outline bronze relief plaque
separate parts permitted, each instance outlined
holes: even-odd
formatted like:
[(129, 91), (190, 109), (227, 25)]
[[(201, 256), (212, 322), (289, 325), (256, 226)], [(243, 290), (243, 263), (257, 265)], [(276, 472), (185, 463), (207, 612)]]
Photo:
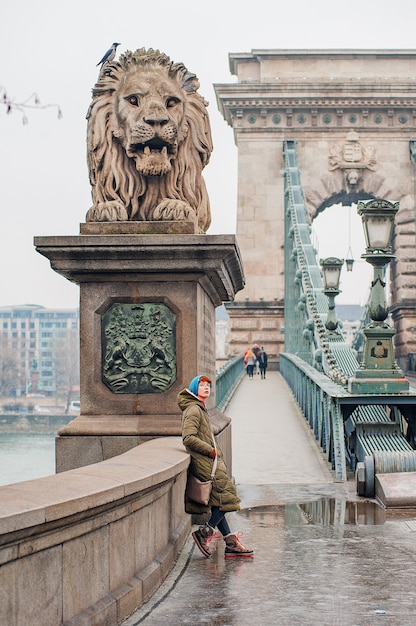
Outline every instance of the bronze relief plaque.
[(165, 391), (176, 381), (176, 316), (166, 305), (157, 303), (145, 303), (139, 304), (115, 303), (103, 314), (101, 323), (102, 335), (102, 381), (112, 392), (128, 394), (160, 393)]

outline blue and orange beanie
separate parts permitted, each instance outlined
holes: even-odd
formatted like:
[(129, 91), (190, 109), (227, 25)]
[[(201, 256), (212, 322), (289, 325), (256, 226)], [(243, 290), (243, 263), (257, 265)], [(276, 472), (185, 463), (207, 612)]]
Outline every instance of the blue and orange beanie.
[(194, 395), (198, 395), (198, 386), (201, 381), (207, 381), (212, 387), (212, 381), (205, 375), (199, 375), (195, 377), (194, 377), (190, 383), (188, 388)]

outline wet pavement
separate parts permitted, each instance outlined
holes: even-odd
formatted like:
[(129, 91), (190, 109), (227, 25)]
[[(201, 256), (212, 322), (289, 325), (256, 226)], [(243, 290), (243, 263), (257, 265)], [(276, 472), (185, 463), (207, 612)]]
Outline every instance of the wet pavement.
[(244, 379), (226, 412), (233, 420), (233, 472), (242, 502), (242, 511), (227, 515), (232, 529), (244, 532), (243, 542), (256, 551), (253, 559), (224, 559), (224, 541), (218, 538), (211, 559), (204, 559), (189, 538), (172, 572), (154, 596), (123, 624), (127, 626), (192, 625), (203, 624), (213, 626), (319, 625), (323, 626), (416, 625), (416, 510), (384, 510), (373, 501), (357, 498), (353, 477), (346, 483), (335, 482), (332, 473), (320, 455), (310, 431), (279, 374), (272, 371), (265, 381)]

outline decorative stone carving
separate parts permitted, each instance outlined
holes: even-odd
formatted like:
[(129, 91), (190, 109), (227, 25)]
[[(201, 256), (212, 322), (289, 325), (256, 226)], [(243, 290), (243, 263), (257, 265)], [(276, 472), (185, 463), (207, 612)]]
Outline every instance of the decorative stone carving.
[(348, 186), (352, 188), (357, 186), (360, 180), (360, 173), (358, 169), (350, 169), (345, 171), (347, 187)]
[[(368, 169), (374, 171), (377, 169), (377, 161), (375, 148), (370, 146), (365, 146), (359, 139), (358, 133), (354, 131), (350, 131), (346, 137), (346, 142), (334, 144), (329, 148), (328, 169), (331, 171), (339, 168), (351, 172), (361, 169)], [(351, 175), (355, 185), (357, 181), (357, 176)]]
[(175, 314), (164, 304), (132, 304), (118, 303), (112, 305), (102, 317), (102, 376), (104, 384), (115, 393), (127, 393), (131, 394), (163, 392), (171, 386), (176, 379), (175, 338)]
[(365, 146), (359, 139), (358, 133), (354, 131), (350, 131), (346, 137), (346, 142), (334, 144), (329, 148), (328, 169), (331, 171), (338, 169), (342, 170), (344, 175), (345, 189), (355, 191), (362, 179), (361, 170), (366, 169), (374, 171), (377, 169), (377, 161), (375, 148)]
[(206, 108), (208, 104), (198, 92), (199, 82), (195, 74), (190, 73), (182, 63), (173, 63), (168, 56), (156, 50), (142, 48), (133, 53), (129, 51), (122, 55), (119, 60), (104, 64), (93, 92), (93, 98), (88, 113), (88, 162), (93, 204), (86, 217), (87, 222), (144, 221), (164, 220), (193, 221), (200, 232), (206, 232), (210, 224), (210, 209), (208, 196), (201, 172), (209, 160), (212, 150), (211, 130)]

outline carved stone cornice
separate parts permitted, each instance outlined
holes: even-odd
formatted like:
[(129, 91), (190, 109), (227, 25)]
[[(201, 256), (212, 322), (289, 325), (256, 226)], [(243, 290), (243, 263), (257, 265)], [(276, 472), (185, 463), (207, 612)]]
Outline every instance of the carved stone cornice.
[(416, 106), (416, 98), (413, 94), (407, 98), (367, 98), (358, 98), (334, 97), (330, 99), (325, 97), (319, 98), (314, 98), (310, 96), (291, 98), (286, 96), (279, 99), (275, 97), (274, 98), (258, 97), (239, 99), (234, 96), (232, 99), (224, 98), (223, 101), (225, 107), (240, 109), (254, 108), (260, 110), (272, 107), (286, 107), (299, 106), (311, 108), (315, 106), (336, 108), (343, 107), (403, 107), (407, 108)]
[[(204, 283), (205, 291), (209, 290), (212, 301), (218, 306), (223, 302), (233, 300), (237, 292), (243, 289), (245, 282), (240, 252), (234, 235), (177, 235), (165, 234), (125, 234), (35, 237), (34, 243), (38, 252), (49, 259), (54, 270), (76, 284), (92, 282), (102, 282), (107, 275), (111, 275), (114, 282), (120, 281), (137, 280), (142, 276), (175, 275), (177, 281), (180, 275), (184, 276), (200, 275), (199, 281)], [(127, 231), (135, 232), (134, 222), (124, 224)], [(101, 223), (96, 230), (104, 228)], [(107, 223), (110, 231), (112, 223)]]
[(230, 126), (243, 132), (248, 130), (277, 131), (287, 128), (298, 128), (322, 131), (329, 128), (332, 133), (335, 126), (339, 128), (372, 129), (376, 132), (399, 127), (404, 132), (414, 132), (416, 128), (416, 109), (415, 81), (383, 84), (374, 82), (319, 83), (243, 83), (227, 85), (215, 85), (218, 105), (222, 114)]

